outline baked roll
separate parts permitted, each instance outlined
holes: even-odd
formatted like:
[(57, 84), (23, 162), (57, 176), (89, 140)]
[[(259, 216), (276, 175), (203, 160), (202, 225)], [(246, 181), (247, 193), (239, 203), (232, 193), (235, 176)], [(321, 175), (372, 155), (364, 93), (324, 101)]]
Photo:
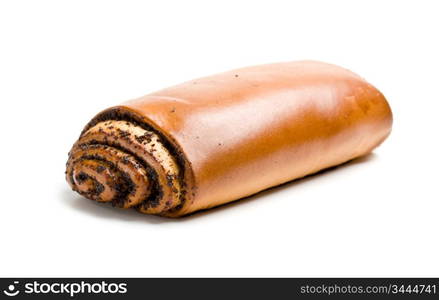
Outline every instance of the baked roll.
[(392, 113), (387, 101), (379, 91), (356, 74), (337, 66), (313, 61), (301, 61), (248, 67), (186, 82), (107, 109), (96, 115), (86, 126), (70, 152), (65, 176), (73, 190), (90, 199), (101, 202), (109, 202), (118, 207), (135, 209), (143, 213), (171, 217), (177, 217), (223, 204), (348, 161), (368, 153), (384, 141), (391, 131)]

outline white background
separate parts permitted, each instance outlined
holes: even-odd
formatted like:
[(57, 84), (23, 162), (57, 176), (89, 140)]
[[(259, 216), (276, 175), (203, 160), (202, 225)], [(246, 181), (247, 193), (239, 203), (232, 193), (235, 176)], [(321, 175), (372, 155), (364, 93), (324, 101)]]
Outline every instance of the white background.
[[(439, 276), (439, 244), (437, 231), (439, 227), (438, 166), (439, 22), (437, 1), (269, 1), (2, 1), (0, 5), (0, 118), (1, 133), (0, 276)], [(237, 203), (186, 218), (176, 220), (144, 215), (97, 204), (73, 193), (64, 181), (64, 170), (67, 153), (87, 121), (104, 108), (186, 80), (248, 65), (312, 58), (341, 65), (358, 73), (380, 89), (388, 99), (394, 112), (394, 127), (390, 138), (370, 156), (328, 172), (291, 183)]]

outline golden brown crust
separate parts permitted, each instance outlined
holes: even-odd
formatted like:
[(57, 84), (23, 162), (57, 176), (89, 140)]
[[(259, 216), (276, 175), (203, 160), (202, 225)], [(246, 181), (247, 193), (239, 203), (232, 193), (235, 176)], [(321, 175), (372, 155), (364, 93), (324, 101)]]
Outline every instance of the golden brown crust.
[[(145, 126), (159, 135), (179, 171), (176, 176), (183, 192), (172, 199), (173, 205), (158, 214), (174, 217), (233, 201), (257, 192), (347, 161), (369, 152), (386, 138), (391, 130), (392, 114), (385, 98), (378, 90), (350, 71), (324, 63), (305, 61), (249, 67), (191, 81), (127, 102), (121, 106), (104, 111), (92, 120), (86, 128), (88, 130), (103, 120), (115, 118), (132, 121), (141, 126)], [(136, 153), (145, 149), (134, 149)]]

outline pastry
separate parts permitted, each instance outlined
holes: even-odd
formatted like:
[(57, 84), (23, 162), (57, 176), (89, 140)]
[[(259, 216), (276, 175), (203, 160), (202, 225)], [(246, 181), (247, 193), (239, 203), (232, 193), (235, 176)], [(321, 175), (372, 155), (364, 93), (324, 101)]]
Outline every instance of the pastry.
[(343, 163), (371, 152), (390, 134), (392, 123), (392, 114), (386, 99), (378, 90), (356, 74), (335, 65), (312, 61), (300, 61), (248, 67), (186, 82), (107, 109), (96, 115), (86, 126), (69, 154), (66, 173), (67, 181), (73, 189), (87, 198), (101, 202), (109, 202), (118, 207), (135, 209), (143, 213), (171, 217), (177, 217), (230, 202), (256, 193), (263, 190)]

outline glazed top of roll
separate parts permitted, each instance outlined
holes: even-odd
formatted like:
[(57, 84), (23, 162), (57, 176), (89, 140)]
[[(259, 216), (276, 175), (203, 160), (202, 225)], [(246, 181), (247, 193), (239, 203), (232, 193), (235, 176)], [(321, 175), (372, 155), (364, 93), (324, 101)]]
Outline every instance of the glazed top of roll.
[(261, 190), (322, 169), (322, 162), (318, 159), (325, 157), (323, 167), (337, 164), (366, 153), (383, 141), (391, 131), (392, 116), (388, 103), (379, 91), (356, 74), (334, 65), (312, 61), (301, 61), (248, 67), (194, 80), (141, 97), (105, 111), (94, 118), (85, 129), (89, 128), (105, 115), (112, 111), (125, 112), (143, 120), (166, 137), (173, 146), (180, 153), (185, 166), (185, 181), (190, 191), (187, 195), (187, 200), (179, 214), (213, 206), (249, 195)]

